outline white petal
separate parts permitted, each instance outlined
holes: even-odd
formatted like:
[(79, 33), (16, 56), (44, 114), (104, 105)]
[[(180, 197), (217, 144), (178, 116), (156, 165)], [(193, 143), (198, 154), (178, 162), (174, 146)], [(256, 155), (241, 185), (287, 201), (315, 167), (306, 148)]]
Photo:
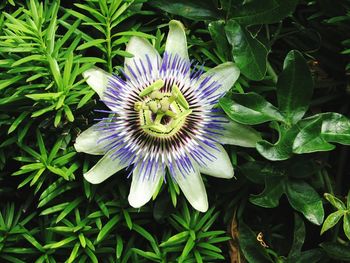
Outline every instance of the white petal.
[(180, 22), (176, 20), (171, 20), (169, 23), (169, 31), (166, 43), (165, 50), (168, 54), (178, 55), (182, 58), (189, 62), (188, 50), (187, 45), (186, 35), (183, 24)]
[(93, 184), (98, 184), (104, 181), (117, 172), (126, 167), (126, 164), (121, 164), (119, 160), (117, 159), (113, 159), (108, 155), (104, 155), (98, 162), (96, 165), (91, 168), (88, 172), (84, 174), (84, 178), (89, 182)]
[(86, 81), (91, 88), (95, 90), (95, 92), (101, 97), (99, 98), (103, 98), (104, 93), (107, 88), (109, 79), (112, 75), (108, 73), (101, 69), (97, 67), (92, 67), (82, 73), (83, 77), (87, 79)]
[(192, 206), (197, 210), (205, 213), (208, 209), (208, 202), (206, 190), (200, 174), (198, 170), (188, 173), (184, 172), (185, 176), (177, 169), (179, 168), (174, 168), (175, 174), (172, 175), (187, 199)]
[(228, 155), (224, 148), (220, 145), (219, 144), (215, 144), (216, 149), (211, 148), (206, 146), (205, 147), (208, 152), (216, 158), (212, 157), (211, 156), (212, 161), (206, 161), (206, 166), (202, 165), (198, 167), (201, 173), (209, 175), (215, 177), (230, 179), (234, 176), (234, 172), (232, 164)]
[(160, 181), (164, 178), (165, 172), (159, 165), (157, 172), (153, 178), (145, 178), (140, 172), (140, 166), (138, 165), (135, 169), (133, 173), (131, 186), (128, 198), (129, 203), (133, 208), (138, 208), (146, 204), (150, 200), (157, 189)]
[(126, 68), (127, 65), (132, 68), (132, 69), (136, 74), (137, 72), (136, 68), (134, 64), (134, 62), (135, 58), (138, 64), (140, 59), (146, 63), (144, 67), (148, 67), (148, 63), (146, 59), (146, 55), (148, 56), (151, 63), (153, 69), (157, 69), (159, 66), (161, 59), (160, 55), (159, 54), (155, 48), (145, 39), (136, 36), (132, 36), (127, 44), (126, 51), (130, 53), (135, 57), (129, 58), (125, 58), (125, 71), (128, 75), (128, 76), (132, 77), (127, 67)]
[(231, 89), (231, 88), (237, 80), (240, 74), (240, 71), (236, 65), (232, 62), (226, 62), (215, 67), (206, 72), (207, 73), (202, 74), (197, 83), (198, 86), (205, 78), (211, 76), (211, 78), (210, 83), (217, 80), (218, 84), (221, 84), (220, 88), (219, 88), (210, 95), (210, 97), (218, 96), (222, 96)]
[(220, 125), (225, 129), (223, 130), (218, 130), (217, 132), (222, 134), (217, 136), (216, 140), (223, 144), (227, 144), (240, 146), (245, 147), (255, 147), (257, 142), (262, 140), (260, 133), (248, 126), (229, 120), (228, 121), (228, 122)]
[(102, 155), (106, 153), (104, 149), (105, 142), (99, 142), (100, 138), (101, 140), (101, 135), (99, 129), (100, 125), (99, 123), (92, 126), (80, 134), (76, 139), (74, 146), (77, 152), (83, 152), (88, 154), (97, 155)]

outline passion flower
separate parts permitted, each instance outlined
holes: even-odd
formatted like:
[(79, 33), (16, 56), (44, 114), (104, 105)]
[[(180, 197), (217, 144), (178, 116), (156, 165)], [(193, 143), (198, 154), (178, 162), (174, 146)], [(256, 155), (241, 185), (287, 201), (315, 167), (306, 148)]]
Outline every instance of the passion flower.
[(187, 199), (195, 209), (203, 212), (209, 209), (205, 187), (201, 177), (201, 173), (216, 177), (232, 178), (234, 173), (230, 158), (220, 143), (226, 143), (252, 147), (260, 137), (252, 129), (228, 121), (218, 109), (212, 109), (219, 99), (233, 86), (239, 75), (239, 69), (231, 62), (224, 63), (204, 73), (203, 70), (192, 70), (188, 55), (186, 37), (183, 25), (178, 20), (169, 22), (169, 30), (163, 60), (156, 50), (147, 40), (133, 36), (128, 43), (126, 51), (134, 55), (133, 58), (126, 58), (123, 77), (109, 74), (98, 68), (89, 69), (82, 74), (89, 85), (97, 92), (101, 99), (110, 109), (108, 116), (79, 135), (76, 140), (75, 147), (78, 152), (104, 155), (97, 164), (84, 175), (85, 179), (93, 184), (101, 183), (119, 170), (126, 168), (131, 171), (132, 177), (131, 187), (128, 199), (131, 206), (139, 208), (149, 201), (168, 171), (173, 180), (177, 183)]

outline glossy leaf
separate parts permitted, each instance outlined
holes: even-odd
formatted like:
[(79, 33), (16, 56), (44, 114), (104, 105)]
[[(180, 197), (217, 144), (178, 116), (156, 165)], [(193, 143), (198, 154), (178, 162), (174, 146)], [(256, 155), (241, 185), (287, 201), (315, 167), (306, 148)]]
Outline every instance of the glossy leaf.
[(316, 225), (320, 225), (323, 221), (324, 216), (324, 212), (322, 202), (322, 200), (316, 191), (308, 184), (302, 181), (298, 181), (289, 181), (286, 185), (286, 194), (290, 204), (296, 210), (304, 214), (305, 218)]
[(293, 12), (299, 0), (287, 0), (289, 1), (281, 0), (265, 0), (263, 1), (255, 0), (253, 1), (245, 1), (243, 5), (237, 6), (235, 10), (232, 10), (231, 14), (231, 18), (235, 19), (238, 22), (245, 25), (266, 24), (274, 23), (278, 22), (289, 15)]
[(220, 99), (220, 105), (228, 116), (233, 120), (240, 123), (252, 125), (274, 120), (283, 121), (283, 117), (280, 113), (277, 108), (267, 101), (260, 95), (256, 93), (247, 93), (243, 94), (233, 94), (232, 99), (226, 98)]
[(321, 234), (322, 234), (337, 224), (344, 214), (344, 211), (340, 211), (342, 210), (331, 213), (327, 218), (326, 218), (324, 222), (321, 230)]
[(265, 176), (265, 188), (261, 194), (252, 196), (248, 199), (254, 204), (262, 207), (269, 208), (273, 208), (278, 206), (280, 198), (284, 192), (284, 186), (286, 181), (286, 177), (270, 176)]
[(295, 126), (292, 127), (292, 128), (285, 130), (283, 128), (280, 128), (279, 137), (278, 141), (274, 144), (271, 143), (267, 141), (262, 141), (258, 142), (256, 147), (259, 153), (264, 157), (269, 160), (275, 161), (284, 160), (285, 160), (291, 157), (293, 153), (293, 144), (296, 137), (299, 131), (299, 127)]
[(291, 249), (288, 255), (288, 262), (295, 262), (300, 258), (301, 254), (302, 247), (304, 243), (306, 234), (305, 225), (302, 219), (298, 214), (294, 214), (294, 230), (293, 241)]
[(298, 51), (292, 49), (287, 55), (284, 61), (283, 70), (281, 74), (279, 75), (277, 83), (277, 90), (278, 108), (285, 117), (288, 124), (294, 124), (302, 118), (308, 108), (313, 91), (313, 82), (309, 68), (302, 54)]
[(214, 41), (220, 53), (223, 54), (228, 59), (231, 53), (231, 49), (225, 34), (225, 21), (221, 20), (217, 20), (219, 21), (214, 21), (209, 23), (208, 27), (211, 37)]
[(340, 114), (336, 113), (326, 113), (321, 115), (323, 120), (322, 125), (322, 133), (321, 131), (322, 136), (326, 141), (338, 143), (346, 145), (350, 145), (350, 120), (346, 117)]
[(159, 8), (166, 12), (173, 14), (179, 15), (190, 19), (197, 20), (211, 20), (216, 19), (220, 17), (217, 7), (213, 3), (212, 1), (205, 0), (201, 1), (197, 1), (191, 0), (190, 1), (182, 0), (175, 1), (169, 0), (154, 0), (149, 3), (155, 7)]
[(265, 46), (257, 39), (252, 36), (245, 28), (240, 25), (234, 20), (229, 20), (225, 28), (226, 35), (228, 40), (232, 47), (232, 55), (236, 64), (241, 71), (241, 73), (251, 80), (259, 80), (263, 79), (266, 73), (267, 69), (267, 56), (268, 52)]
[(350, 239), (350, 214), (349, 209), (348, 211), (344, 213), (343, 224), (343, 229), (345, 234), (349, 241)]
[(324, 196), (327, 200), (328, 201), (336, 208), (339, 210), (345, 210), (346, 208), (345, 204), (339, 199), (333, 195), (328, 193), (325, 193)]
[(293, 152), (299, 154), (316, 152), (321, 151), (329, 151), (334, 149), (335, 147), (334, 145), (330, 144), (322, 137), (321, 138), (321, 133), (323, 121), (322, 117), (320, 117), (312, 121), (299, 132), (294, 141), (293, 146)]

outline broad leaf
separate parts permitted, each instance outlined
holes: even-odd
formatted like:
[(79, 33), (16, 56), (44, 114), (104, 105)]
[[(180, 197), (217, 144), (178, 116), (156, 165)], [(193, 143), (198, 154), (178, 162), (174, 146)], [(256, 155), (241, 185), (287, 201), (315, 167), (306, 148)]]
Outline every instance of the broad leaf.
[(279, 121), (283, 121), (283, 117), (280, 113), (277, 108), (267, 101), (260, 95), (252, 92), (253, 93), (239, 94), (232, 94), (232, 100), (228, 98), (222, 98), (219, 103), (222, 108), (225, 112), (232, 120), (245, 124), (253, 125), (263, 123), (269, 121), (275, 120)]
[(290, 251), (288, 255), (288, 262), (297, 262), (297, 259), (299, 259), (301, 254), (301, 250), (305, 240), (305, 225), (302, 219), (299, 215), (295, 213), (294, 216), (294, 228), (293, 243)]
[(257, 39), (252, 36), (244, 27), (240, 26), (237, 22), (233, 20), (229, 20), (225, 28), (227, 38), (229, 42), (232, 46), (232, 55), (235, 62), (241, 71), (243, 75), (252, 80), (259, 80), (263, 79), (266, 73), (267, 69), (267, 56), (268, 52), (265, 46)]
[(321, 151), (329, 151), (334, 149), (336, 147), (333, 145), (328, 143), (325, 139), (320, 136), (323, 122), (322, 117), (320, 117), (312, 121), (299, 132), (294, 141), (293, 146), (293, 152), (299, 154), (316, 152)]
[(279, 200), (282, 195), (284, 192), (284, 187), (286, 180), (287, 179), (283, 176), (265, 176), (265, 188), (263, 192), (258, 195), (252, 196), (249, 198), (250, 202), (256, 205), (267, 208), (273, 208), (278, 206), (279, 204)]
[(299, 51), (291, 50), (287, 55), (284, 61), (283, 71), (279, 76), (277, 84), (277, 96), (279, 108), (289, 124), (294, 124), (300, 120), (304, 115), (308, 107), (313, 91), (313, 82), (310, 71), (306, 62), (302, 55)]
[(320, 245), (324, 250), (327, 254), (327, 255), (333, 259), (339, 260), (350, 261), (350, 246), (345, 245), (331, 242), (323, 242), (325, 243), (321, 243)]
[(325, 220), (322, 227), (321, 231), (321, 235), (322, 234), (337, 224), (344, 214), (344, 211), (340, 210), (335, 212), (334, 212), (329, 215)]
[(225, 34), (225, 21), (221, 20), (217, 21), (214, 21), (210, 23), (209, 23), (208, 27), (211, 37), (214, 41), (220, 53), (224, 55), (227, 58), (229, 58), (231, 49)]
[(323, 221), (324, 216), (324, 212), (321, 198), (315, 190), (308, 184), (302, 181), (298, 181), (289, 181), (286, 185), (286, 194), (290, 204), (296, 210), (304, 214), (305, 217), (311, 222), (319, 226)]
[(322, 136), (325, 140), (329, 142), (333, 142), (348, 145), (350, 145), (350, 120), (344, 116), (340, 114), (336, 113), (325, 113), (321, 115), (323, 119), (322, 126)]
[(295, 125), (291, 129), (285, 130), (281, 127), (280, 130), (279, 140), (274, 144), (264, 140), (257, 143), (257, 149), (260, 154), (267, 159), (272, 161), (285, 160), (291, 157), (293, 153), (293, 143), (299, 131), (299, 127)]
[(169, 0), (154, 0), (149, 3), (155, 7), (159, 8), (166, 12), (173, 14), (179, 15), (190, 19), (197, 20), (212, 20), (220, 18), (220, 15), (218, 11), (217, 6), (213, 5), (212, 1), (205, 0), (199, 1), (192, 0), (188, 1), (184, 0), (179, 0), (175, 1)]
[(274, 23), (278, 22), (292, 13), (299, 1), (297, 0), (263, 0), (265, 1), (257, 0), (251, 1), (244, 1), (244, 4), (239, 6), (235, 9), (231, 11), (231, 17), (241, 24), (249, 25)]

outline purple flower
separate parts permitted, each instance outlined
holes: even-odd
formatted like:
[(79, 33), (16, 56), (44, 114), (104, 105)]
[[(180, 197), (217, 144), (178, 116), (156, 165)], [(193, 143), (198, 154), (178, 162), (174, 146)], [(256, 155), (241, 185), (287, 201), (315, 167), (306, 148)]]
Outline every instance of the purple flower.
[(84, 175), (85, 179), (91, 183), (97, 184), (102, 182), (118, 171), (125, 168), (131, 169), (132, 179), (130, 193), (128, 199), (131, 206), (138, 208), (148, 202), (164, 179), (167, 171), (179, 186), (187, 199), (195, 209), (203, 212), (208, 209), (206, 190), (201, 177), (201, 173), (216, 177), (229, 179), (233, 177), (234, 171), (229, 157), (220, 143), (233, 144), (252, 148), (261, 137), (254, 130), (226, 119), (222, 113), (213, 107), (218, 101), (233, 85), (239, 76), (239, 69), (231, 62), (223, 63), (205, 73), (201, 70), (192, 72), (188, 55), (186, 37), (183, 25), (178, 21), (172, 20), (169, 24), (169, 33), (167, 38), (165, 52), (162, 59), (155, 49), (147, 40), (133, 36), (128, 43), (126, 51), (134, 55), (134, 58), (126, 58), (123, 77), (111, 75), (98, 68), (89, 69), (82, 74), (89, 85), (97, 92), (101, 99), (110, 109), (109, 116), (82, 133), (76, 140), (75, 147), (78, 152), (104, 155), (97, 164)]

